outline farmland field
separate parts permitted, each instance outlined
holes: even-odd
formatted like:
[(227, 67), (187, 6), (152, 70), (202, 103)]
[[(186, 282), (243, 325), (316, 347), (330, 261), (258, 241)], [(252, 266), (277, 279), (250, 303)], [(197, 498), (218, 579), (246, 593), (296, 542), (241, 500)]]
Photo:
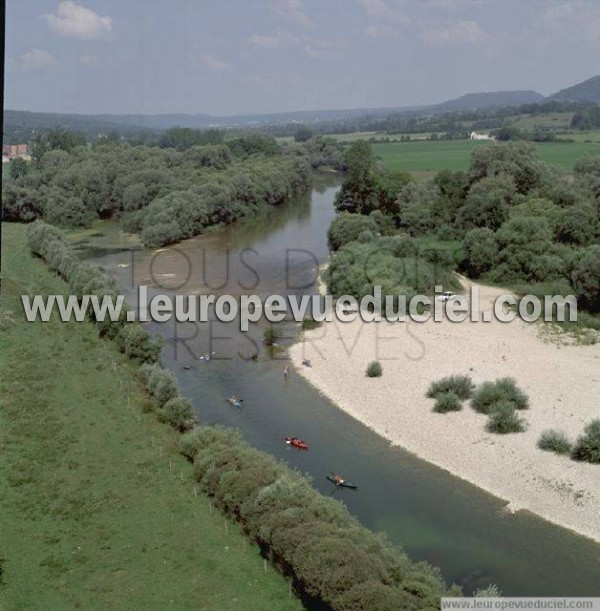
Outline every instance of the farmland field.
[[(387, 166), (392, 171), (402, 170), (412, 172), (436, 172), (443, 169), (464, 170), (468, 168), (471, 152), (477, 146), (489, 146), (489, 142), (473, 142), (469, 140), (449, 140), (447, 141), (435, 141), (379, 143), (373, 145), (374, 152)], [(541, 159), (549, 163), (558, 165), (568, 170), (572, 170), (576, 161), (587, 154), (600, 155), (600, 143), (570, 142), (537, 143), (536, 147)]]

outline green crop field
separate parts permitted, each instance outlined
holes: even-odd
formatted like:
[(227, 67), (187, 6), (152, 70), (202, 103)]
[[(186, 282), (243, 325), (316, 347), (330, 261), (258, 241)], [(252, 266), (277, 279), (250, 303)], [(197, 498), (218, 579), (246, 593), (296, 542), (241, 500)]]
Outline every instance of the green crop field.
[(24, 243), (24, 225), (4, 224), (2, 240), (3, 258), (2, 299), (0, 303), (0, 583), (0, 608), (10, 610), (108, 610), (119, 611), (210, 610), (230, 611), (242, 609), (285, 611), (302, 609), (300, 602), (289, 596), (287, 583), (275, 569), (264, 564), (257, 547), (246, 541), (239, 528), (210, 507), (207, 496), (193, 494), (192, 466), (175, 451), (176, 433), (143, 410), (146, 399), (137, 380), (136, 366), (118, 353), (110, 341), (100, 340), (92, 323), (61, 322), (55, 317), (46, 323), (23, 321), (20, 294), (66, 294), (66, 285), (30, 254)]
[[(470, 140), (441, 140), (435, 141), (381, 143), (373, 144), (374, 153), (393, 171), (401, 170), (420, 173), (426, 172), (431, 173), (444, 169), (459, 170), (464, 170), (468, 168), (471, 154), (476, 146), (490, 146), (490, 142), (474, 142)], [(587, 154), (600, 155), (600, 143), (570, 142), (554, 142), (552, 143), (537, 143), (536, 147), (541, 159), (547, 162), (561, 166), (568, 170), (572, 170), (576, 161)]]

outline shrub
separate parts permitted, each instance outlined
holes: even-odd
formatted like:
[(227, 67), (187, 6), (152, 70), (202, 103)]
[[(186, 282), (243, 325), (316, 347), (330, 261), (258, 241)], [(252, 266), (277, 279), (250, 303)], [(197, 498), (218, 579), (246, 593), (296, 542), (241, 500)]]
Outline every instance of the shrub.
[(567, 454), (571, 451), (572, 445), (568, 438), (566, 436), (564, 432), (557, 430), (551, 429), (542, 432), (537, 444), (540, 449), (554, 452), (558, 454)]
[(156, 411), (158, 418), (161, 422), (167, 423), (180, 432), (185, 432), (189, 430), (193, 427), (195, 419), (194, 414), (193, 407), (190, 401), (182, 397), (178, 396), (170, 399), (160, 408)]
[(274, 345), (278, 339), (282, 337), (282, 333), (280, 329), (271, 326), (264, 331), (263, 337), (263, 341), (265, 345), (270, 346)]
[(495, 403), (490, 406), (488, 422), (486, 428), (489, 432), (503, 434), (522, 432), (525, 430), (525, 421), (519, 417), (513, 404), (509, 401), (503, 400)]
[(600, 464), (600, 419), (595, 419), (586, 426), (584, 434), (577, 440), (571, 456), (576, 460), (588, 462), (596, 464)]
[(161, 339), (156, 336), (151, 336), (139, 323), (129, 323), (122, 327), (115, 337), (116, 342), (121, 352), (125, 353), (129, 358), (136, 359), (143, 363), (152, 363), (157, 361), (159, 356), (162, 345)]
[(372, 361), (368, 366), (366, 372), (367, 377), (382, 377), (382, 367), (379, 361)]
[(498, 586), (495, 584), (491, 584), (485, 588), (479, 589), (473, 592), (473, 597), (480, 598), (494, 598), (501, 597), (502, 593)]
[(309, 316), (308, 316), (303, 319), (302, 324), (302, 330), (312, 330), (317, 328), (321, 326), (323, 322), (319, 321), (318, 321), (313, 318)]
[(154, 364), (152, 365), (141, 365), (140, 372), (144, 380), (145, 387), (152, 400), (155, 408), (162, 408), (170, 400), (178, 396), (179, 393), (176, 381), (172, 374), (164, 369), (160, 365)]
[(437, 413), (445, 413), (453, 411), (460, 411), (462, 408), (462, 404), (459, 396), (453, 392), (444, 392), (436, 394), (436, 401), (433, 410)]
[(427, 392), (427, 397), (434, 398), (441, 394), (452, 393), (458, 396), (462, 400), (470, 398), (475, 387), (470, 377), (465, 375), (453, 375), (441, 379), (435, 382), (432, 382)]
[[(301, 474), (294, 472), (274, 458), (250, 447), (236, 432), (220, 427), (196, 427), (181, 438), (180, 451), (194, 463), (194, 475), (200, 486), (224, 512), (240, 522), (244, 531), (258, 542), (268, 557), (290, 574), (298, 591), (306, 595), (321, 607), (349, 611), (367, 608), (387, 609), (406, 608), (414, 610), (435, 608), (441, 595), (448, 594), (438, 570), (424, 563), (413, 564), (406, 554), (359, 524), (342, 503), (320, 495)], [(323, 566), (336, 567), (333, 571), (323, 571)]]
[(490, 413), (492, 406), (497, 403), (502, 402), (508, 402), (516, 409), (528, 409), (528, 398), (517, 386), (513, 378), (503, 378), (492, 382), (485, 382), (475, 390), (472, 399), (472, 405), (476, 411), (486, 414)]

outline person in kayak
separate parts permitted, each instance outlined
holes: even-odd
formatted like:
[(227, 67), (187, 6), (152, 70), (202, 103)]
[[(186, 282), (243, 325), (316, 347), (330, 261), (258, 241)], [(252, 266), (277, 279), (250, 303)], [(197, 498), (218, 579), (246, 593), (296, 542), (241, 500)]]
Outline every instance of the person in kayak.
[(339, 474), (335, 473), (337, 474), (334, 474), (334, 482), (336, 485), (340, 485), (344, 483), (345, 481), (343, 477)]

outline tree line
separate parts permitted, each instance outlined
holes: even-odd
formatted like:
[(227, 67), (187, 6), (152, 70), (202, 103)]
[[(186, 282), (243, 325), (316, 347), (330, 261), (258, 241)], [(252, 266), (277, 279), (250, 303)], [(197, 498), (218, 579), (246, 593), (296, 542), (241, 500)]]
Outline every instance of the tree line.
[[(435, 263), (438, 276), (445, 283), (444, 270), (458, 269), (472, 277), (538, 294), (575, 294), (579, 307), (594, 313), (600, 312), (600, 157), (586, 156), (577, 162), (573, 175), (539, 160), (533, 145), (523, 142), (493, 143), (475, 148), (468, 171), (442, 171), (430, 179), (416, 181), (406, 174), (387, 174), (378, 167), (367, 142), (356, 142), (348, 152), (349, 174), (335, 202), (340, 213), (331, 226), (329, 236), (333, 254), (327, 278), (333, 293), (368, 294), (373, 283), (365, 282), (364, 258), (370, 251), (382, 253), (371, 257), (370, 277), (392, 284), (391, 276), (396, 268), (395, 283), (406, 277), (402, 258), (418, 257)], [(458, 244), (456, 251), (438, 250), (437, 254), (419, 251), (419, 245), (431, 237)], [(431, 286), (431, 271), (423, 262), (418, 268), (420, 277), (410, 278), (409, 290)]]
[(85, 227), (98, 218), (119, 217), (126, 230), (139, 232), (145, 246), (156, 247), (200, 234), (208, 227), (225, 225), (246, 217), (260, 214), (307, 188), (310, 181), (310, 170), (327, 165), (341, 168), (341, 153), (335, 142), (316, 136), (303, 143), (280, 147), (274, 139), (255, 132), (225, 140), (222, 132), (175, 128), (166, 132), (161, 139), (161, 146), (133, 146), (124, 142), (107, 140), (91, 145), (85, 144), (79, 135), (60, 128), (35, 139), (32, 145), (32, 164), (17, 159), (10, 164), (10, 177), (3, 189), (4, 218), (9, 221), (29, 222), (38, 218), (62, 227)]

